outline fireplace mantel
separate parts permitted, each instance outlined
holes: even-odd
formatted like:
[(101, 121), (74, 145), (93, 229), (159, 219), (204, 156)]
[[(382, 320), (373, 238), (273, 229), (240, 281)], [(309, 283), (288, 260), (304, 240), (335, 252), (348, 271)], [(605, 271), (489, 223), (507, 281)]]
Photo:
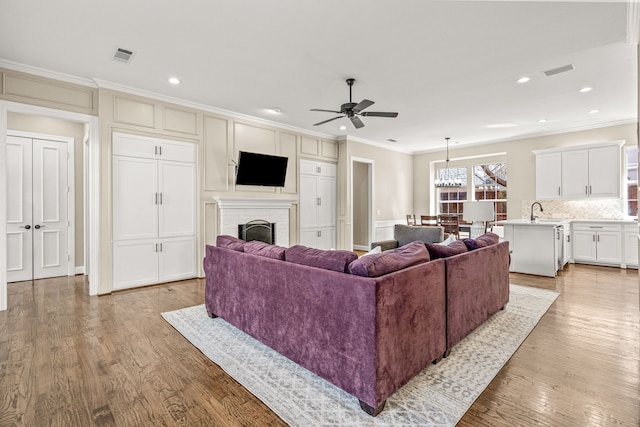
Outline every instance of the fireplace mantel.
[(295, 199), (277, 199), (255, 198), (224, 197), (215, 197), (214, 200), (218, 205), (220, 209), (236, 209), (269, 208), (284, 208), (289, 209), (293, 203), (298, 201)]
[(243, 197), (215, 197), (214, 200), (218, 207), (219, 217), (219, 222), (218, 226), (219, 234), (223, 234), (237, 236), (238, 232), (238, 225), (257, 219), (267, 221), (276, 224), (276, 228), (275, 243), (281, 246), (289, 246), (289, 218), (291, 206), (295, 203), (298, 203), (296, 199), (243, 198)]

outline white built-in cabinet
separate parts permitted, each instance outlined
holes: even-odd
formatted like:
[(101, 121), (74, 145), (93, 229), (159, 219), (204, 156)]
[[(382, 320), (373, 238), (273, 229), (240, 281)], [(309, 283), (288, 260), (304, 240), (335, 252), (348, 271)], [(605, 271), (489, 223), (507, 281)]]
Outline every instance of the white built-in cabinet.
[(534, 151), (536, 158), (536, 198), (541, 200), (558, 199), (572, 200), (579, 199), (612, 197), (619, 198), (621, 194), (621, 170), (622, 154), (621, 147), (624, 142), (607, 143), (576, 147)]
[(572, 227), (573, 246), (572, 254), (575, 262), (593, 263), (614, 264), (618, 265), (623, 264), (622, 255), (622, 234), (621, 225), (614, 223), (610, 224), (583, 222), (573, 222)]
[(140, 136), (114, 133), (112, 166), (113, 186), (113, 290), (196, 277), (196, 149), (194, 144)]
[(300, 160), (300, 244), (320, 249), (328, 249), (335, 248), (336, 244), (336, 164), (305, 160)]
[(562, 153), (558, 152), (551, 153), (541, 153), (536, 155), (536, 198), (543, 200), (562, 199)]
[(624, 260), (626, 265), (631, 266), (638, 267), (638, 248), (639, 244), (638, 233), (638, 224), (636, 223), (634, 224), (626, 224), (623, 231), (624, 235)]

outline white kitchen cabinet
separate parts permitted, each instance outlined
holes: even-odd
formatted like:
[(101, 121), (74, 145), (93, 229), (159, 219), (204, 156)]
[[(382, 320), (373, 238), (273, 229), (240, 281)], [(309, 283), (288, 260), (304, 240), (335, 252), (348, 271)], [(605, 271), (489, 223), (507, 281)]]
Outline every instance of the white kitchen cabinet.
[(607, 224), (599, 223), (579, 222), (572, 225), (572, 237), (573, 242), (572, 253), (575, 262), (611, 264), (622, 265), (622, 233), (620, 224)]
[(336, 165), (328, 163), (300, 160), (300, 244), (321, 249), (330, 249), (336, 247)]
[(196, 277), (196, 177), (195, 148), (193, 144), (120, 134), (114, 134), (113, 151), (113, 289), (119, 289)]
[(562, 153), (562, 186), (564, 198), (575, 199), (595, 197), (620, 197), (620, 173), (621, 151), (619, 145), (614, 145), (580, 150), (569, 150)]
[(558, 199), (573, 200), (590, 198), (621, 197), (621, 150), (622, 142), (611, 142), (586, 146), (533, 151), (536, 156), (536, 198), (541, 200)]
[(638, 267), (638, 248), (639, 244), (638, 233), (638, 224), (628, 224), (624, 226), (624, 260), (626, 265), (631, 266)]
[(562, 171), (561, 167), (562, 163), (562, 154), (558, 152), (540, 154), (536, 156), (536, 198), (542, 200), (560, 199), (562, 196), (561, 192), (562, 182)]

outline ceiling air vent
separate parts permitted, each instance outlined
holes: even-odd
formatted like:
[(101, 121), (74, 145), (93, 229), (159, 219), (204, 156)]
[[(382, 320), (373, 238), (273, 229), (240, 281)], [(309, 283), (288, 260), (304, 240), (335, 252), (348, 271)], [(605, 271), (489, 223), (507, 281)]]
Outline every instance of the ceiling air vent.
[(544, 72), (545, 76), (549, 77), (550, 76), (558, 74), (569, 71), (574, 70), (575, 68), (573, 64), (570, 64), (563, 66), (545, 71)]
[(129, 50), (121, 48), (117, 48), (117, 49), (114, 55), (114, 59), (122, 62), (129, 63), (133, 55), (133, 52)]

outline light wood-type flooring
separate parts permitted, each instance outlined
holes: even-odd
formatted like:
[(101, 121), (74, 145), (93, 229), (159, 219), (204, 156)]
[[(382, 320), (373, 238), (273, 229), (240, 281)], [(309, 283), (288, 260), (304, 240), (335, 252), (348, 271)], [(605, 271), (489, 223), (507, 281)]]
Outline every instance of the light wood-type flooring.
[[(159, 313), (203, 303), (204, 280), (192, 280), (115, 293), (109, 296), (89, 297), (85, 276), (9, 284), (9, 310), (0, 313), (0, 426), (279, 426), (284, 424), (274, 413), (203, 355), (161, 318)], [(571, 265), (557, 278), (512, 274), (511, 283), (557, 290), (561, 295), (522, 345), (459, 423), (463, 426), (640, 426), (640, 312), (638, 308), (638, 271), (594, 266)]]

